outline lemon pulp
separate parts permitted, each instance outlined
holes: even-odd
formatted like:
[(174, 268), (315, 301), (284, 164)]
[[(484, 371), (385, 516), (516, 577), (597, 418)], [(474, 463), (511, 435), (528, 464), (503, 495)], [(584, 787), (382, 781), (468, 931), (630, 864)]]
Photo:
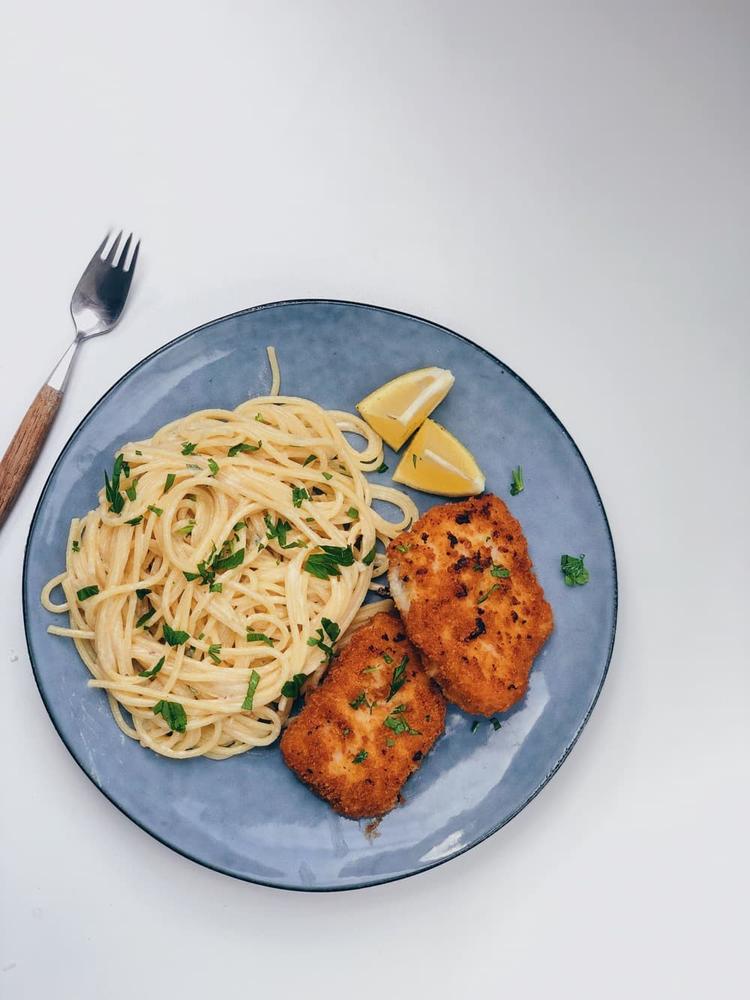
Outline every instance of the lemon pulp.
[(485, 485), (485, 477), (472, 455), (464, 445), (441, 425), (430, 419), (426, 419), (406, 450), (393, 476), (395, 482), (423, 491), (446, 496), (463, 496), (481, 493)]
[(390, 381), (372, 392), (357, 405), (357, 409), (365, 420), (393, 450), (398, 450), (412, 433), (446, 396), (454, 382), (454, 375), (448, 370), (436, 367), (429, 367), (408, 372)]

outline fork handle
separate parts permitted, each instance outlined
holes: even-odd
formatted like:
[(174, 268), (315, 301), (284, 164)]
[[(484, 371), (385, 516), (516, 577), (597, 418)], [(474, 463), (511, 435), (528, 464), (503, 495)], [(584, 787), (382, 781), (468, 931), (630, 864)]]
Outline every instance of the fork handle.
[(30, 472), (53, 423), (63, 397), (63, 392), (46, 383), (39, 391), (18, 428), (0, 464), (0, 527), (3, 524)]

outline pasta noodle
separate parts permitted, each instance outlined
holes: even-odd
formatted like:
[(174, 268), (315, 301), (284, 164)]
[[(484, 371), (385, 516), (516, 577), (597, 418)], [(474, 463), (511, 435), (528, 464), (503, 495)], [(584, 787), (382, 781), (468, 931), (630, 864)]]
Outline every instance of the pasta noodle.
[[(95, 509), (70, 523), (65, 570), (44, 587), (41, 604), (48, 610), (70, 615), (68, 627), (50, 626), (49, 632), (72, 639), (92, 676), (89, 684), (105, 691), (118, 727), (144, 746), (171, 758), (207, 757), (222, 759), (276, 741), (302, 683), (315, 684), (324, 673), (333, 641), (388, 603), (362, 604), (373, 582), (386, 568), (385, 554), (377, 550), (418, 515), (414, 503), (398, 490), (368, 482), (363, 472), (376, 470), (382, 461), (382, 441), (360, 418), (344, 412), (327, 411), (308, 399), (276, 395), (281, 381), (274, 351), (269, 347), (273, 394), (249, 400), (233, 410), (204, 409), (160, 428), (151, 439), (123, 446)], [(401, 513), (398, 522), (389, 521), (372, 507), (375, 499), (395, 505)], [(345, 437), (348, 432), (365, 439), (359, 452)], [(56, 604), (51, 594), (59, 585), (65, 600)]]

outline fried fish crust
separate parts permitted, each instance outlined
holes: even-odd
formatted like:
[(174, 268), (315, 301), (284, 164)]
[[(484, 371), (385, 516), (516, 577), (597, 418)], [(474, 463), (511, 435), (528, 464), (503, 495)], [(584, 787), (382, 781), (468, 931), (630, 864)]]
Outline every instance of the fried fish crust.
[(378, 817), (396, 806), (400, 790), (445, 729), (445, 700), (423, 669), (418, 653), (407, 639), (402, 622), (395, 614), (379, 613), (354, 633), (346, 646), (334, 660), (321, 685), (310, 693), (301, 712), (289, 722), (279, 745), (286, 765), (339, 813), (352, 818)]
[(525, 695), (532, 663), (552, 630), (554, 615), (535, 576), (522, 528), (499, 497), (487, 494), (471, 499), (434, 506), (408, 530), (392, 540), (388, 548), (390, 591), (403, 619), (408, 637), (421, 653), (425, 671), (436, 680), (447, 698), (469, 713), (489, 716), (506, 710)]

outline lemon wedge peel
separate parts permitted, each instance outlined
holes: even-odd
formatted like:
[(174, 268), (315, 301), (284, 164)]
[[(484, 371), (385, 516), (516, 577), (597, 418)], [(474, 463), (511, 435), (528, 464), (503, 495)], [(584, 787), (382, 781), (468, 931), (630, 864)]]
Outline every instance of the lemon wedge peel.
[(376, 389), (357, 404), (357, 409), (363, 418), (392, 449), (398, 450), (447, 395), (456, 380), (449, 370), (436, 367), (429, 367), (404, 373)]

